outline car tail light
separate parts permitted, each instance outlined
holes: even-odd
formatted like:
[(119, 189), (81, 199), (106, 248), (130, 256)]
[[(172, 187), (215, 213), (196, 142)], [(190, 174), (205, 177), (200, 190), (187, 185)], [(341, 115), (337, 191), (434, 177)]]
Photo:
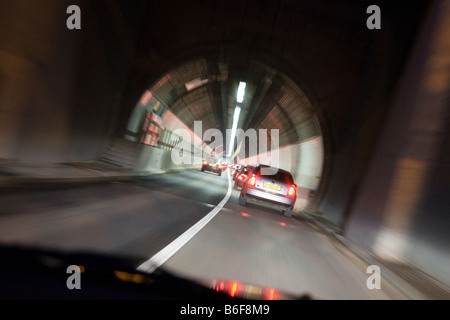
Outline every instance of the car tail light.
[(206, 165), (208, 163), (205, 161), (203, 161), (203, 164)]
[(239, 180), (244, 181), (247, 176), (244, 174), (240, 174), (238, 177)]
[(230, 289), (230, 296), (233, 297), (235, 296), (238, 291), (238, 283), (236, 282), (235, 281)]
[(266, 299), (269, 300), (277, 300), (278, 298), (278, 292), (276, 290), (272, 289), (268, 289), (266, 292)]
[(254, 174), (250, 179), (249, 178), (248, 184), (253, 186), (253, 184), (254, 186), (256, 182), (256, 178)]
[(221, 169), (222, 169), (222, 165), (219, 165), (218, 168)]
[(294, 196), (296, 194), (296, 190), (295, 186), (292, 185), (289, 189), (288, 194), (290, 196)]

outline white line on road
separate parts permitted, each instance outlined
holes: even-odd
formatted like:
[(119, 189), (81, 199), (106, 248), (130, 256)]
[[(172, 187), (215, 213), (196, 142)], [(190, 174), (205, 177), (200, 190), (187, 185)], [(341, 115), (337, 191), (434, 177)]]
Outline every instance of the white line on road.
[(142, 271), (147, 273), (151, 273), (164, 263), (180, 249), (197, 233), (221, 210), (228, 200), (231, 194), (231, 181), (230, 174), (227, 174), (228, 180), (228, 188), (227, 193), (220, 203), (211, 211), (194, 225), (177, 238), (164, 248), (148, 260), (141, 264), (137, 269), (138, 271)]

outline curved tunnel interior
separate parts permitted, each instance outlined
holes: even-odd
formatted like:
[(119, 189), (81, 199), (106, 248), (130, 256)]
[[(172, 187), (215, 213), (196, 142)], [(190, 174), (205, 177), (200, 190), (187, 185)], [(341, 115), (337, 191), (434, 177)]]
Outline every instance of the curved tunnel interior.
[[(185, 63), (164, 74), (143, 93), (130, 116), (125, 137), (128, 141), (141, 142), (149, 146), (158, 147), (163, 146), (172, 151), (183, 144), (181, 135), (176, 135), (175, 131), (181, 126), (196, 136), (198, 143), (192, 141), (192, 157), (186, 160), (185, 164), (194, 166), (194, 157), (199, 156), (204, 158), (214, 152), (216, 158), (225, 160), (232, 164), (268, 164), (291, 172), (298, 187), (296, 211), (300, 211), (306, 208), (309, 198), (319, 186), (322, 171), (324, 152), (320, 125), (312, 105), (301, 89), (290, 79), (279, 71), (259, 63), (250, 61), (243, 69), (233, 65), (233, 58), (228, 61), (221, 61), (205, 58), (200, 58)], [(239, 82), (246, 82), (245, 98), (240, 106), (240, 115), (236, 128), (241, 131), (231, 152), (229, 143)], [(138, 170), (155, 169), (155, 162), (148, 150), (144, 148), (136, 166)], [(213, 139), (204, 139), (205, 132), (214, 128), (220, 135), (220, 143)], [(171, 160), (161, 162), (159, 169), (166, 169), (176, 165)], [(160, 120), (160, 127), (151, 124), (151, 117)], [(267, 152), (272, 152), (274, 156), (267, 156)], [(272, 131), (277, 131), (271, 136)]]
[[(1, 240), (21, 239), (63, 244), (69, 236), (85, 245), (90, 239), (78, 238), (84, 230), (106, 247), (111, 246), (145, 255), (159, 251), (149, 245), (169, 242), (219, 207), (228, 214), (218, 214), (203, 231), (209, 238), (194, 237), (185, 247), (198, 260), (203, 258), (193, 247), (210, 245), (250, 248), (247, 254), (230, 249), (229, 273), (251, 258), (261, 262), (258, 267), (291, 290), (295, 281), (308, 283), (323, 296), (335, 292), (322, 283), (297, 271), (301, 268), (313, 274), (335, 266), (347, 272), (341, 259), (334, 256), (324, 263), (323, 238), (305, 227), (306, 223), (318, 228), (359, 252), (364, 252), (388, 269), (398, 271), (404, 281), (415, 280), (433, 297), (450, 298), (449, 170), (450, 24), (450, 3), (446, 0), (404, 2), (353, 0), (202, 1), (94, 0), (1, 0), (0, 5), (0, 178), (3, 187), (0, 229)], [(228, 177), (200, 174), (202, 159), (212, 156), (234, 164), (267, 163), (291, 172), (298, 189), (294, 213), (290, 220), (240, 205), (237, 192), (226, 189)], [(56, 200), (47, 194), (40, 201), (32, 191), (26, 200), (17, 200), (14, 187), (26, 188), (41, 182), (98, 180), (115, 182), (133, 176), (130, 188), (114, 183), (86, 194), (73, 193), (88, 209), (78, 222), (81, 229), (48, 230), (50, 237), (38, 228), (29, 233), (38, 216), (71, 214), (77, 207), (69, 193)], [(274, 259), (262, 260), (264, 254), (275, 257), (288, 250), (293, 253), (279, 266)], [(325, 269), (316, 269), (300, 258), (312, 251), (320, 252), (309, 257)], [(292, 283), (275, 273), (277, 266), (294, 274)], [(345, 285), (345, 276), (333, 277), (336, 292)], [(366, 271), (357, 270), (346, 279), (364, 279)], [(172, 259), (192, 271), (196, 267), (178, 257)], [(354, 297), (363, 284), (342, 293)], [(122, 244), (110, 239), (120, 228)], [(43, 203), (52, 209), (33, 216)], [(241, 83), (246, 83), (243, 96), (238, 94)], [(261, 256), (252, 251), (252, 245), (261, 249)], [(405, 290), (414, 298), (412, 284)], [(368, 298), (379, 294), (365, 290)], [(227, 238), (228, 227), (236, 237)], [(257, 273), (244, 274), (250, 280)], [(103, 211), (109, 200), (114, 204)], [(272, 280), (264, 274), (261, 281)], [(305, 242), (315, 248), (308, 251)], [(210, 258), (211, 265), (220, 260)]]

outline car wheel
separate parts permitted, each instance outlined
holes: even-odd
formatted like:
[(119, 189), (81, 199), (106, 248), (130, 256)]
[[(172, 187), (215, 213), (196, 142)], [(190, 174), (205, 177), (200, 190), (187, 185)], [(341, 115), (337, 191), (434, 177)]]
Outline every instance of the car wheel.
[(247, 202), (246, 198), (245, 197), (242, 193), (240, 193), (239, 200), (239, 204), (243, 206), (246, 206)]
[(218, 175), (221, 176), (221, 172), (219, 172)]
[(205, 171), (204, 167), (202, 167), (201, 170), (203, 173)]
[(285, 209), (284, 212), (284, 216), (289, 217), (291, 217), (293, 213), (293, 208), (291, 207), (289, 207)]

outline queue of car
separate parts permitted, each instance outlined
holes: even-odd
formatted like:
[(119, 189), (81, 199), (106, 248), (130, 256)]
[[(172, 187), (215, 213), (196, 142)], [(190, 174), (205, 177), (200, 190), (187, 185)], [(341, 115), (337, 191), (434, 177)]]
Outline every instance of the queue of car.
[(254, 165), (243, 165), (237, 164), (229, 166), (226, 162), (209, 158), (203, 161), (201, 171), (208, 171), (216, 173), (221, 176), (222, 172), (229, 168), (234, 182), (233, 188), (240, 191), (239, 198), (239, 204), (245, 206), (250, 203), (271, 207), (282, 211), (285, 216), (291, 217), (297, 196), (297, 186), (292, 175), (289, 171), (279, 168), (262, 164)]

